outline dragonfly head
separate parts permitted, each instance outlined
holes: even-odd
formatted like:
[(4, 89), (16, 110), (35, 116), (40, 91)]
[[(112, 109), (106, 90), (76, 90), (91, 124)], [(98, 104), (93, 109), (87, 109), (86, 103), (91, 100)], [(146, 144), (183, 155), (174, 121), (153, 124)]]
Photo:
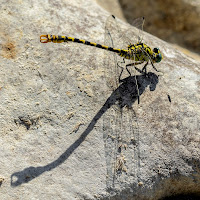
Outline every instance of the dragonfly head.
[(154, 52), (153, 55), (153, 61), (157, 63), (161, 61), (163, 57), (159, 49), (160, 48), (154, 48), (153, 51)]

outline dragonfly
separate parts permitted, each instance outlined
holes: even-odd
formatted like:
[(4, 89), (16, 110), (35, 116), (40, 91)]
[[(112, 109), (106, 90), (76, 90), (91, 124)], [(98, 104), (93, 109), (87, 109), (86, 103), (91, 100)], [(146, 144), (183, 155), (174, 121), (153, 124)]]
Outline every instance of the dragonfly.
[[(123, 49), (113, 48), (113, 47), (100, 44), (81, 39), (66, 36), (58, 35), (54, 35), (48, 34), (46, 35), (41, 35), (40, 38), (40, 42), (43, 43), (47, 43), (51, 42), (55, 43), (72, 42), (79, 43), (91, 46), (113, 52), (117, 54), (121, 57), (123, 58), (123, 62), (125, 62), (125, 59), (132, 60), (133, 62), (126, 65), (126, 69), (130, 76), (131, 76), (131, 74), (128, 68), (128, 67), (138, 65), (143, 63), (146, 62), (146, 63), (142, 69), (142, 73), (144, 70), (146, 73), (146, 68), (149, 62), (150, 62), (153, 68), (158, 72), (158, 71), (154, 65), (154, 63), (159, 63), (162, 59), (163, 57), (158, 47), (153, 48), (153, 49), (144, 43), (143, 44), (140, 38), (139, 38), (137, 43), (133, 44), (131, 43), (127, 45), (127, 49)], [(142, 27), (143, 30), (144, 18), (144, 17), (134, 20), (137, 21), (141, 21)], [(115, 20), (115, 16), (111, 14), (111, 19)], [(121, 75), (123, 71), (123, 67), (121, 73)], [(111, 21), (109, 20), (108, 20), (106, 21)]]
[[(67, 36), (46, 34), (40, 36), (40, 43), (47, 43), (51, 42), (56, 43), (71, 42), (78, 43), (102, 49), (109, 54), (114, 57), (114, 64), (109, 62), (113, 59), (107, 58), (107, 64), (110, 71), (108, 84), (115, 92), (118, 86), (119, 87), (124, 69), (125, 69), (131, 78), (131, 70), (132, 67), (141, 73), (148, 76), (147, 69), (149, 62), (156, 72), (159, 72), (155, 66), (155, 64), (161, 62), (163, 56), (158, 47), (152, 48), (143, 42), (143, 33), (144, 17), (137, 18), (133, 21), (132, 25), (138, 29), (138, 35), (133, 35), (131, 39), (127, 36), (129, 31), (121, 31), (114, 15), (110, 15), (106, 21), (105, 30), (105, 39), (104, 44), (100, 44), (77, 38)], [(104, 137), (107, 159), (107, 165), (112, 167), (107, 169), (107, 188), (112, 188), (114, 184), (116, 175), (119, 171), (122, 175), (123, 171), (126, 175), (123, 175), (123, 181), (126, 182), (131, 176), (126, 176), (130, 168), (134, 169), (136, 166), (131, 159), (125, 159), (134, 155), (139, 161), (139, 144), (137, 143), (139, 139), (139, 131), (137, 118), (135, 112), (130, 105), (126, 105), (121, 102), (110, 108), (107, 115), (105, 115), (103, 121)], [(138, 85), (138, 77), (134, 74), (135, 81), (131, 81), (136, 85), (138, 103), (139, 104), (140, 91)], [(122, 89), (116, 95), (123, 99), (124, 93), (123, 91), (126, 90), (126, 86)], [(140, 71), (136, 66), (144, 63), (144, 65)], [(116, 48), (117, 44), (123, 48)], [(118, 57), (120, 61), (117, 61), (116, 57)], [(125, 67), (121, 67), (124, 63)], [(119, 68), (120, 72), (116, 72)], [(114, 80), (112, 83), (112, 75)], [(131, 182), (132, 180), (127, 181)], [(113, 68), (117, 68), (117, 70)]]

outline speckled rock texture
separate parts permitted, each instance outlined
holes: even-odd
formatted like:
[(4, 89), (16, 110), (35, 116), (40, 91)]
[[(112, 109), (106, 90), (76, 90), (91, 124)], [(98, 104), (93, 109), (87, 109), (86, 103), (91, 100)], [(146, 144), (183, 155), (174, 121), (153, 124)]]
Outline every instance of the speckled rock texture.
[[(200, 101), (200, 63), (189, 58), (173, 48), (167, 43), (149, 34), (144, 33), (144, 42), (153, 47), (159, 47), (163, 54), (163, 60), (155, 65), (160, 72), (156, 72), (149, 63), (146, 75), (137, 71), (135, 75), (129, 77), (125, 70), (123, 76), (124, 80), (120, 85), (115, 82), (118, 81), (113, 54), (105, 54), (104, 50), (76, 43), (55, 44), (53, 43), (41, 44), (39, 38), (42, 34), (57, 34), (80, 38), (93, 42), (104, 43), (104, 28), (108, 13), (94, 2), (89, 0), (36, 1), (5, 1), (1, 2), (0, 25), (0, 145), (0, 199), (4, 200), (27, 199), (41, 199), (92, 200), (97, 199), (126, 200), (157, 200), (172, 195), (181, 195), (190, 194), (199, 195), (200, 191)], [(134, 39), (137, 33), (136, 29), (119, 20), (119, 28), (129, 37)], [(140, 105), (137, 100), (137, 86), (140, 93)]]

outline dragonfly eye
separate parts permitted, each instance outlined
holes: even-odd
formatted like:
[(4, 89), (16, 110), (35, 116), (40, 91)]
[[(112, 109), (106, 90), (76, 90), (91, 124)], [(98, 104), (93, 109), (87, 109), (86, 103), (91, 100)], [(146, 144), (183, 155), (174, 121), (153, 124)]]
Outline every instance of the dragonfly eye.
[(161, 61), (162, 60), (162, 56), (160, 52), (159, 54), (156, 55), (156, 59), (155, 60), (157, 63)]
[(162, 54), (160, 52), (159, 48), (155, 48), (153, 49), (154, 55), (154, 61), (158, 63), (159, 62), (162, 60)]
[(158, 53), (159, 49), (158, 48), (154, 48), (153, 51), (154, 53)]

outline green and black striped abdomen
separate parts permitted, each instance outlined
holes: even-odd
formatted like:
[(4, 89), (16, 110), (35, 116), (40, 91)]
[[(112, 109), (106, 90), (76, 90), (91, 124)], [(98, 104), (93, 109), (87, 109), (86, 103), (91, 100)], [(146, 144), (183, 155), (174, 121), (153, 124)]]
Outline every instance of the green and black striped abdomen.
[(118, 49), (103, 45), (92, 42), (91, 42), (84, 40), (71, 37), (56, 35), (41, 35), (40, 37), (40, 41), (43, 43), (53, 42), (54, 43), (59, 43), (71, 41), (72, 42), (81, 43), (87, 45), (92, 46), (103, 49), (114, 52), (120, 54), (125, 54), (129, 51), (126, 50)]

